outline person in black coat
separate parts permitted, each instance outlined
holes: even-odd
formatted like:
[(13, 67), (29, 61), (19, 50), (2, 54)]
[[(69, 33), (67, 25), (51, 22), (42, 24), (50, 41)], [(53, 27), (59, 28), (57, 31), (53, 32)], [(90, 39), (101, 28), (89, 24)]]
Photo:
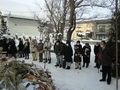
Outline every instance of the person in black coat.
[(6, 37), (2, 37), (4, 38), (0, 40), (0, 45), (1, 43), (0, 47), (3, 47), (3, 50), (1, 50), (6, 52), (6, 56), (8, 56), (8, 47), (7, 38)]
[(64, 58), (66, 62), (66, 69), (70, 69), (71, 64), (73, 61), (72, 62), (73, 51), (71, 45), (69, 41), (68, 42), (67, 40), (66, 45), (64, 49)]
[(111, 82), (111, 72), (112, 58), (112, 54), (113, 56), (112, 52), (109, 47), (106, 46), (106, 42), (105, 41), (101, 41), (101, 49), (100, 50), (101, 58), (102, 72), (102, 79), (100, 79), (101, 83), (102, 81), (106, 81), (106, 75), (107, 77), (107, 84), (110, 84)]
[(23, 51), (24, 49), (25, 59), (29, 59), (30, 47), (30, 42), (28, 40), (27, 38), (24, 44), (24, 48)]
[(19, 58), (25, 57), (24, 56), (23, 49), (24, 47), (23, 42), (21, 38), (19, 38), (19, 41), (18, 50), (20, 57)]
[(95, 68), (99, 68), (100, 66), (99, 62), (98, 61), (98, 55), (100, 47), (100, 46), (99, 42), (95, 42), (97, 43), (94, 45), (94, 51), (95, 57), (95, 61), (93, 61), (97, 64), (93, 67)]
[(16, 58), (17, 48), (16, 48), (14, 39), (10, 39), (9, 46), (9, 53), (11, 56), (12, 57)]
[(89, 44), (90, 43), (86, 43), (82, 50), (83, 51), (82, 55), (83, 53), (83, 67), (84, 67), (86, 63), (86, 68), (88, 68), (90, 61), (90, 59), (91, 47)]
[(1, 43), (2, 43), (3, 50), (1, 51), (6, 51), (8, 56), (8, 47), (7, 38), (3, 37), (3, 39)]
[(81, 46), (80, 41), (77, 41), (75, 45), (74, 46), (74, 52), (75, 50), (74, 55), (74, 59), (75, 65), (75, 69), (81, 69), (81, 62), (82, 50), (82, 44)]

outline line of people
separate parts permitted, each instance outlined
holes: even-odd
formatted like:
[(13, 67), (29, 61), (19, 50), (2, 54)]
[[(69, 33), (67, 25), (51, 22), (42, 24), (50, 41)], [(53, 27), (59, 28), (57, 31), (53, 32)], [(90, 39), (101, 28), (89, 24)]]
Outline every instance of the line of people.
[[(57, 40), (54, 46), (54, 51), (56, 55), (57, 62), (55, 66), (57, 67), (58, 65), (61, 69), (61, 67), (68, 69), (70, 69), (70, 67), (74, 60), (75, 64), (75, 69), (81, 69), (81, 63), (83, 59), (83, 68), (85, 65), (87, 69), (88, 68), (90, 61), (91, 50), (91, 46), (87, 42), (82, 48), (82, 44), (81, 46), (79, 39), (74, 46), (74, 48), (73, 50), (72, 47), (69, 41), (66, 41), (65, 45), (62, 41)], [(102, 67), (102, 79), (98, 80), (101, 82), (106, 81), (106, 77), (107, 79), (107, 84), (110, 85), (111, 81), (111, 72), (112, 60), (113, 56), (112, 52), (108, 46), (107, 48), (107, 43), (104, 41), (99, 42), (101, 43), (97, 42), (94, 46), (95, 61), (96, 65), (94, 67), (100, 68), (101, 65)], [(74, 49), (74, 54), (73, 55), (73, 51)], [(74, 56), (73, 60), (72, 57), (72, 56)], [(66, 62), (66, 67), (65, 65)]]
[[(82, 55), (83, 57), (83, 68), (86, 64), (86, 68), (88, 68), (90, 61), (91, 46), (88, 44), (90, 43), (86, 43), (85, 46), (81, 47), (83, 46), (81, 45), (79, 39), (74, 46), (74, 49), (72, 49), (72, 45), (71, 47), (70, 41), (66, 41), (66, 43), (64, 43), (59, 40), (57, 40), (54, 46), (54, 53), (55, 51), (57, 61), (55, 66), (58, 67), (56, 66), (63, 67), (65, 68), (64, 65), (65, 67), (64, 59), (66, 63), (66, 64), (66, 69), (70, 69), (70, 67), (74, 60), (75, 64), (75, 69), (81, 69)], [(71, 57), (74, 56), (74, 58)], [(74, 50), (74, 54), (73, 52)]]
[[(44, 40), (46, 41), (40, 40), (39, 39), (39, 44), (35, 38), (33, 40), (30, 36), (30, 38), (25, 38), (21, 39), (23, 38), (14, 37), (10, 38), (2, 37), (0, 39), (0, 47), (3, 47), (3, 50), (1, 51), (6, 51), (7, 53), (7, 55), (6, 56), (10, 58), (12, 57), (17, 58), (22, 58), (29, 59), (29, 55), (31, 52), (32, 56), (34, 62), (35, 61), (39, 58), (39, 62), (43, 62), (43, 60), (46, 62), (51, 63), (51, 55), (50, 55), (52, 44), (49, 40), (49, 39)], [(41, 53), (40, 53), (42, 49), (42, 51), (45, 51)], [(44, 55), (44, 60), (43, 57), (43, 53)]]
[[(16, 58), (18, 57), (21, 58), (29, 59), (29, 54), (32, 53), (32, 57), (35, 62), (39, 56), (39, 61), (39, 62), (43, 62), (43, 59), (45, 63), (51, 63), (51, 51), (52, 43), (47, 38), (44, 42), (41, 40), (40, 39), (38, 44), (36, 39), (25, 39), (25, 41), (22, 40), (24, 39), (19, 38), (18, 40), (19, 44), (16, 44), (16, 39), (18, 38), (10, 38), (8, 39), (4, 37), (3, 37), (1, 38), (0, 39), (0, 47), (3, 47), (3, 51), (7, 51), (7, 55), (8, 57), (12, 57), (12, 56)], [(91, 46), (87, 42), (83, 47), (81, 44), (79, 40), (78, 40), (74, 46), (74, 48), (72, 48), (70, 41), (66, 41), (66, 43), (61, 42), (63, 41), (57, 40), (55, 44), (54, 45), (54, 52), (56, 56), (56, 59), (57, 61), (55, 66), (58, 67), (62, 67), (66, 69), (70, 69), (72, 63), (75, 62), (75, 69), (81, 69), (81, 68), (81, 62), (83, 62), (83, 66), (82, 67), (84, 67), (88, 68), (90, 61), (91, 50)], [(94, 67), (100, 68), (101, 65), (102, 67), (102, 79), (100, 79), (100, 82), (106, 81), (106, 77), (107, 79), (107, 84), (110, 84), (111, 82), (111, 74), (112, 56), (112, 52), (109, 47), (108, 48), (105, 41), (101, 41), (101, 43), (98, 43), (98, 41), (94, 47), (95, 61), (96, 65)], [(39, 51), (39, 55), (38, 54)], [(43, 56), (44, 54), (44, 58)]]

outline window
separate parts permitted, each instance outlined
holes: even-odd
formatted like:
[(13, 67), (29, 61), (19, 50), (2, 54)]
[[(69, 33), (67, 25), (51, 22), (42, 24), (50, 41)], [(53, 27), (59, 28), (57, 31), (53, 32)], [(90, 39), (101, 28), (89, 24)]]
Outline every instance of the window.
[(105, 35), (99, 35), (99, 38), (100, 40), (105, 39)]
[(99, 25), (99, 32), (105, 32), (105, 25)]

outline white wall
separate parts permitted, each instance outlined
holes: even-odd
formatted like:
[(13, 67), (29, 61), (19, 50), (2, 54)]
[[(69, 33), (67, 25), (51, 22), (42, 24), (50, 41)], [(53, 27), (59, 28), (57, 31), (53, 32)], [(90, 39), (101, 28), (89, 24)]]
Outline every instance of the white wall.
[(10, 33), (15, 34), (17, 33), (19, 35), (23, 35), (23, 32), (26, 36), (27, 35), (39, 36), (40, 34), (37, 27), (38, 27), (38, 25), (37, 21), (29, 20), (21, 19), (9, 18), (8, 21), (8, 27), (10, 31)]

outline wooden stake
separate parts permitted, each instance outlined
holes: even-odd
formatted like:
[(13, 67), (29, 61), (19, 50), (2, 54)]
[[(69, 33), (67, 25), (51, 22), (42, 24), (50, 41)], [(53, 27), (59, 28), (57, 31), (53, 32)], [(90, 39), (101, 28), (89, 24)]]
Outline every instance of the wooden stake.
[(116, 16), (116, 90), (118, 90), (118, 19), (117, 21), (118, 17), (117, 19), (118, 13), (118, 0), (114, 0), (117, 2), (115, 2), (116, 6), (116, 12), (115, 10)]

